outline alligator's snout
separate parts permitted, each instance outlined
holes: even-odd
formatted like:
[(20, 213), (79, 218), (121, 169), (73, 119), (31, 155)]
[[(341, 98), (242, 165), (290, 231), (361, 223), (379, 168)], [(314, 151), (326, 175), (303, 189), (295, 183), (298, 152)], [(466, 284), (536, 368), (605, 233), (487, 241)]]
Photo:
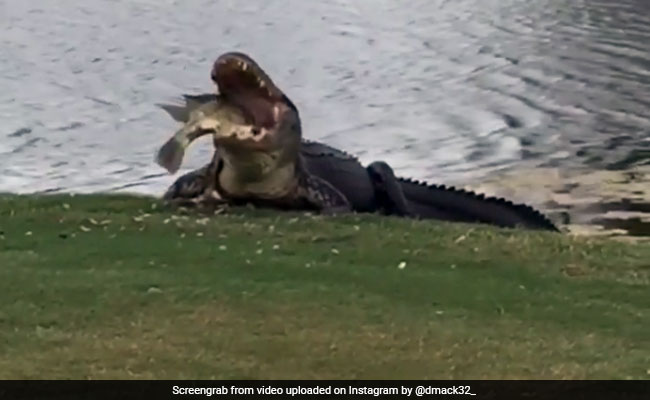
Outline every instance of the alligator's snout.
[(219, 87), (222, 92), (228, 92), (232, 90), (253, 90), (266, 97), (278, 101), (282, 100), (283, 94), (270, 78), (256, 62), (246, 55), (242, 53), (231, 52), (221, 55), (215, 62), (211, 74), (211, 78)]
[(286, 103), (286, 97), (270, 78), (254, 60), (242, 53), (231, 52), (221, 56), (215, 61), (211, 73), (211, 78), (217, 85), (222, 96), (239, 107), (253, 122), (254, 126), (271, 130), (279, 125), (284, 115), (290, 108)]

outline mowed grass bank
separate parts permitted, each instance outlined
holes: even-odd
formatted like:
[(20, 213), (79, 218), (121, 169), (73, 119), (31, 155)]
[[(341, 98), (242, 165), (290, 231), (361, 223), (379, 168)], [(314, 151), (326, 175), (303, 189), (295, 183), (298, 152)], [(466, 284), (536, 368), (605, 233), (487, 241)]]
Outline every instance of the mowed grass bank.
[(146, 197), (85, 196), (1, 196), (0, 206), (0, 378), (270, 378), (650, 378), (650, 246), (478, 226), (366, 216), (314, 217), (302, 214), (234, 209), (223, 215), (179, 214)]

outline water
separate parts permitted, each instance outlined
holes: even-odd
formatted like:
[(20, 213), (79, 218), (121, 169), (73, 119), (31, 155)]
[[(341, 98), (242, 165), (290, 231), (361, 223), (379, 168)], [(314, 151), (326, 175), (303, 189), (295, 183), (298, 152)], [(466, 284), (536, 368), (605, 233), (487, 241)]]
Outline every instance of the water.
[[(46, 191), (126, 191), (159, 194), (175, 179), (152, 161), (155, 151), (177, 127), (154, 103), (174, 101), (180, 94), (213, 91), (209, 73), (212, 61), (223, 51), (240, 50), (252, 55), (301, 110), (306, 138), (321, 140), (356, 154), (366, 163), (380, 158), (393, 165), (398, 174), (442, 183), (477, 182), (500, 171), (547, 166), (568, 170), (584, 168), (603, 169), (650, 147), (650, 2), (646, 0), (416, 0), (406, 3), (395, 0), (318, 1), (112, 0), (0, 0), (0, 191), (24, 193)], [(199, 167), (210, 159), (211, 145), (207, 139), (191, 149), (181, 172)]]

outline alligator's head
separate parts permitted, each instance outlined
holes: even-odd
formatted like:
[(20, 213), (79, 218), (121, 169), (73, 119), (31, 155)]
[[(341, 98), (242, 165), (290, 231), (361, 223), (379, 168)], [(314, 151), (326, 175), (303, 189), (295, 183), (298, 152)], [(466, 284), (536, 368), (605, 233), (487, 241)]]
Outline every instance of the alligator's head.
[(213, 137), (217, 145), (241, 148), (248, 150), (267, 151), (273, 151), (281, 149), (295, 149), (296, 153), (301, 139), (301, 126), (298, 112), (296, 107), (254, 60), (242, 53), (232, 52), (221, 55), (214, 63), (211, 74), (211, 78), (218, 87), (221, 98), (234, 106), (238, 107), (252, 127), (249, 135), (242, 135), (241, 130), (237, 132), (219, 131)]
[(184, 150), (195, 139), (204, 135), (212, 135), (215, 145), (228, 153), (236, 155), (236, 160), (247, 161), (245, 154), (252, 155), (262, 153), (279, 163), (296, 160), (301, 138), (301, 125), (298, 110), (288, 97), (282, 92), (256, 62), (243, 53), (232, 52), (221, 55), (214, 63), (211, 73), (212, 79), (219, 89), (220, 94), (184, 95), (186, 105), (159, 105), (176, 120), (184, 123), (183, 127), (161, 148), (157, 156), (157, 162), (172, 173), (178, 170), (182, 161)]

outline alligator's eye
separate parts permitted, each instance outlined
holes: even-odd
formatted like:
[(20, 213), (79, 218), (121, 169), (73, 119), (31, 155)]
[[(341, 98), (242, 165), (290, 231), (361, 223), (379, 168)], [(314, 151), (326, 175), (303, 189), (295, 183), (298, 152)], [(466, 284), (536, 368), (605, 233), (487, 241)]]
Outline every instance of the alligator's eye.
[(261, 132), (259, 127), (253, 127), (251, 131), (252, 135), (255, 136), (259, 135)]

